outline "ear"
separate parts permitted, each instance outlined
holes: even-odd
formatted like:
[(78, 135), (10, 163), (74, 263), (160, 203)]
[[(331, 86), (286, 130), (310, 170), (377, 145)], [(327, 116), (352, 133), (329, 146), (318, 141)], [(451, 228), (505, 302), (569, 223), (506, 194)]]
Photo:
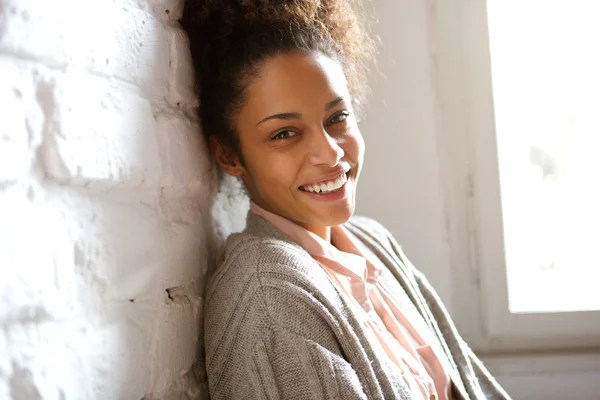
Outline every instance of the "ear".
[(223, 171), (229, 175), (236, 177), (242, 176), (245, 173), (245, 169), (242, 165), (238, 157), (234, 154), (232, 150), (220, 143), (214, 135), (209, 138), (209, 147), (218, 164)]

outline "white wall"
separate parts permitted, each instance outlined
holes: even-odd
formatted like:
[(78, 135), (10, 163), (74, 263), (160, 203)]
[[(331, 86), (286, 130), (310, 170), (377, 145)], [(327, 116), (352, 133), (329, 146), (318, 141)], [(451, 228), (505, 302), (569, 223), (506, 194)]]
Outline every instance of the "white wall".
[(181, 391), (196, 399), (204, 386), (202, 368), (192, 368), (201, 347), (201, 293), (206, 270), (214, 255), (214, 247), (229, 231), (241, 229), (245, 205), (234, 206), (230, 191), (225, 190), (215, 201), (216, 183), (191, 112), (195, 102), (191, 90), (192, 75), (186, 41), (176, 22), (181, 13), (181, 0), (0, 0), (0, 285), (0, 398), (13, 400), (50, 399), (124, 399), (179, 398)]
[(391, 231), (413, 263), (426, 274), (444, 301), (450, 306), (451, 295), (450, 262), (443, 195), (440, 180), (437, 146), (437, 114), (428, 33), (426, 4), (422, 1), (381, 1), (367, 2), (367, 12), (372, 18), (372, 29), (382, 42), (377, 61), (377, 68), (372, 70), (369, 78), (372, 94), (367, 103), (365, 116), (360, 125), (366, 144), (365, 165), (359, 182), (357, 198), (357, 213), (373, 217), (382, 223)]

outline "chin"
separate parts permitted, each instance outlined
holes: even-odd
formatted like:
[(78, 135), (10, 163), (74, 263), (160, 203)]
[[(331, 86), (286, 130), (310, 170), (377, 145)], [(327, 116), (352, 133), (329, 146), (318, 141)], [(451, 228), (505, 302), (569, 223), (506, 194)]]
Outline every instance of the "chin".
[(355, 209), (354, 205), (350, 205), (335, 211), (327, 214), (320, 218), (318, 223), (319, 225), (334, 226), (340, 225), (345, 223), (351, 218), (354, 213), (354, 209)]

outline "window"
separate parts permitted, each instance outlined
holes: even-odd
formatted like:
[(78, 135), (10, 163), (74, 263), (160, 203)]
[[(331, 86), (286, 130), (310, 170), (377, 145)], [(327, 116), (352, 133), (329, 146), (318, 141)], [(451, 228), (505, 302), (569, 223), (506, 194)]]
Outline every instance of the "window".
[[(466, 160), (449, 160), (459, 187), (464, 176), (468, 182), (467, 194), (453, 198), (466, 209), (468, 240), (473, 251), (471, 263), (479, 278), (474, 285), (481, 300), (478, 310), (483, 328), (480, 338), (466, 338), (486, 349), (516, 349), (589, 348), (600, 346), (600, 250), (600, 184), (600, 53), (600, 2), (584, 0), (480, 0), (448, 2), (438, 7), (434, 49), (438, 73), (437, 80), (445, 132), (454, 142), (454, 151), (462, 145)], [(459, 302), (454, 309), (469, 308)]]
[(597, 161), (600, 148), (600, 42), (600, 3), (593, 1), (542, 1), (490, 0), (488, 4), (492, 81), (498, 151), (510, 311), (518, 313), (599, 310), (600, 254), (597, 250), (600, 243), (600, 165)]

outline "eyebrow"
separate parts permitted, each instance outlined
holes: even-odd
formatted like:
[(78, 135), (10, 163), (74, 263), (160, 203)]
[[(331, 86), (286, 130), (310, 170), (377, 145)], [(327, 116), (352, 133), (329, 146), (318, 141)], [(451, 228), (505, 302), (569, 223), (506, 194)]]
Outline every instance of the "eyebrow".
[[(274, 119), (290, 120), (295, 119), (301, 119), (302, 114), (294, 112), (288, 112), (286, 113), (280, 113), (274, 114), (263, 119), (257, 123), (257, 126), (266, 121)], [(336, 106), (344, 100), (344, 96), (339, 96), (325, 105), (325, 110), (328, 111)]]

